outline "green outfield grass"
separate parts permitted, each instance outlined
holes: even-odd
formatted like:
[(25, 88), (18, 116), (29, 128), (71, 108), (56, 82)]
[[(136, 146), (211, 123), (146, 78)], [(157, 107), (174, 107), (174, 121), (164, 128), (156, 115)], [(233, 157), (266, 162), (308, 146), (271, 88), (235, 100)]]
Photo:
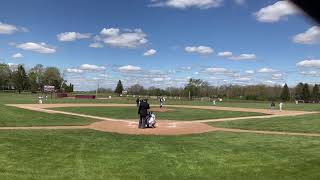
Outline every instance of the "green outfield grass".
[(231, 121), (219, 122), (209, 123), (212, 125), (217, 127), (234, 128), (242, 129), (257, 130), (283, 131), (290, 132), (297, 132), (316, 133), (320, 133), (320, 114), (313, 114), (311, 115), (306, 115), (291, 117), (281, 117), (266, 119), (253, 119), (247, 120)]
[(108, 179), (246, 179), (318, 179), (320, 175), (320, 139), (313, 137), (280, 136), (230, 133), (210, 133), (197, 135), (181, 136), (137, 136), (121, 135), (88, 130), (63, 130), (59, 131), (0, 131), (0, 180), (49, 179), (63, 179), (74, 180), (83, 179), (87, 180)]
[[(219, 103), (217, 104), (218, 106), (231, 107), (251, 108), (268, 109), (270, 109), (270, 106), (271, 102), (249, 102), (243, 101), (239, 102), (235, 101), (227, 101), (225, 102)], [(285, 103), (284, 106), (284, 110), (291, 110), (310, 111), (320, 111), (320, 104), (310, 104), (306, 103), (304, 104), (302, 103), (297, 105), (293, 103)], [(279, 102), (277, 105), (277, 109), (278, 107), (278, 106)]]
[(0, 105), (0, 115), (1, 113), (0, 122), (0, 127), (14, 127), (37, 126), (62, 126), (81, 125), (85, 125), (90, 124), (97, 121), (89, 118), (85, 118), (73, 116), (57, 114), (51, 114), (33, 111), (21, 109), (20, 108), (10, 107), (2, 105)]
[[(132, 97), (119, 97), (113, 96), (112, 99), (102, 100), (77, 99), (72, 99), (66, 98), (58, 99), (54, 97), (51, 100), (50, 95), (47, 103), (53, 104), (54, 103), (111, 103), (130, 104), (134, 104), (136, 99)], [(35, 94), (25, 93), (21, 94), (13, 93), (0, 93), (1, 104), (20, 104), (33, 103), (37, 103), (37, 97), (42, 94)], [(217, 102), (217, 106), (231, 107), (254, 108), (265, 109), (269, 109), (271, 102), (261, 101), (257, 101), (235, 100), (226, 99), (222, 102)], [(299, 104), (297, 105), (293, 103), (285, 103), (284, 110), (291, 110), (314, 111), (320, 111), (320, 104)], [(188, 105), (207, 106), (211, 106), (213, 102), (205, 101), (191, 101), (184, 99), (180, 100), (176, 99), (167, 99), (165, 104), (172, 105)], [(155, 99), (149, 99), (149, 102), (154, 105), (158, 105), (159, 101)], [(106, 97), (103, 93), (98, 97)]]
[[(155, 112), (157, 119), (161, 120), (197, 120), (212, 119), (227, 118), (238, 117), (255, 116), (266, 115), (261, 113), (241, 112), (233, 111), (211, 110), (196, 109), (188, 108), (171, 108), (170, 106), (169, 111), (165, 112)], [(51, 109), (56, 110), (70, 112), (105, 117), (119, 119), (137, 119), (138, 117), (137, 111), (138, 111), (136, 107), (63, 107), (59, 108), (53, 108)]]

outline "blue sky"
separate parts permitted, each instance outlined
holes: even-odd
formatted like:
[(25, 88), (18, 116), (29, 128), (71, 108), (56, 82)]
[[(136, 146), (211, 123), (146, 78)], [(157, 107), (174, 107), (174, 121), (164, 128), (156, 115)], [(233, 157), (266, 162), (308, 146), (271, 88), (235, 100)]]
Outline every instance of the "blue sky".
[(320, 28), (303, 16), (301, 12), (288, 2), (271, 0), (266, 1), (240, 0), (88, 0), (30, 0), (26, 1), (14, 0), (2, 0), (0, 4), (0, 60), (5, 63), (16, 64), (24, 64), (28, 69), (37, 64), (59, 67), (65, 78), (70, 82), (75, 84), (77, 90), (86, 90), (95, 89), (99, 81), (100, 86), (114, 88), (116, 81), (122, 79), (126, 87), (139, 82), (146, 87), (155, 86), (164, 88), (168, 86), (183, 86), (189, 77), (205, 79), (214, 85), (227, 84), (257, 84), (262, 83), (271, 85), (287, 83), (293, 85), (300, 81), (314, 83), (319, 83), (320, 69), (319, 51), (320, 33)]

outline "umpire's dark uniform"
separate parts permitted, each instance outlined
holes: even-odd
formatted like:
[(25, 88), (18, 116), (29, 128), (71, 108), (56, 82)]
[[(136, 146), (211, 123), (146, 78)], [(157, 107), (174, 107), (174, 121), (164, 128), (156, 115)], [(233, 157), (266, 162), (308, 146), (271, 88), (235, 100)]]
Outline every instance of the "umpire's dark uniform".
[(139, 124), (139, 128), (145, 128), (146, 124), (146, 117), (148, 114), (148, 109), (150, 109), (149, 103), (145, 102), (147, 101), (142, 101), (139, 106), (138, 113), (140, 116)]

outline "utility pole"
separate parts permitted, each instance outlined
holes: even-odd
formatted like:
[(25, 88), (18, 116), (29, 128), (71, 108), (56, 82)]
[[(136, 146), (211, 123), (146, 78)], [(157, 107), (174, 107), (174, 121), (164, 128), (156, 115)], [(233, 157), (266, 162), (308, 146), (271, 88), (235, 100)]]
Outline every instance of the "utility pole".
[(97, 99), (98, 96), (99, 84), (99, 79), (97, 82), (96, 97)]

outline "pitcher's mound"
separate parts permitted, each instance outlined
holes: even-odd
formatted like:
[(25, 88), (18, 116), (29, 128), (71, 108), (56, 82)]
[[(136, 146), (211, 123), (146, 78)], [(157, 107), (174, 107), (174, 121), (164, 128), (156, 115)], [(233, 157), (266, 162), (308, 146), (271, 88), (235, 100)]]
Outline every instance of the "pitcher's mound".
[(87, 126), (91, 129), (108, 132), (113, 132), (123, 134), (134, 134), (138, 135), (141, 134), (158, 135), (180, 135), (193, 134), (204, 133), (216, 130), (216, 128), (215, 128), (203, 123), (190, 122), (186, 122), (164, 121), (160, 121), (157, 126), (158, 127), (154, 128), (138, 129), (138, 123), (134, 122), (117, 121), (100, 121)]

